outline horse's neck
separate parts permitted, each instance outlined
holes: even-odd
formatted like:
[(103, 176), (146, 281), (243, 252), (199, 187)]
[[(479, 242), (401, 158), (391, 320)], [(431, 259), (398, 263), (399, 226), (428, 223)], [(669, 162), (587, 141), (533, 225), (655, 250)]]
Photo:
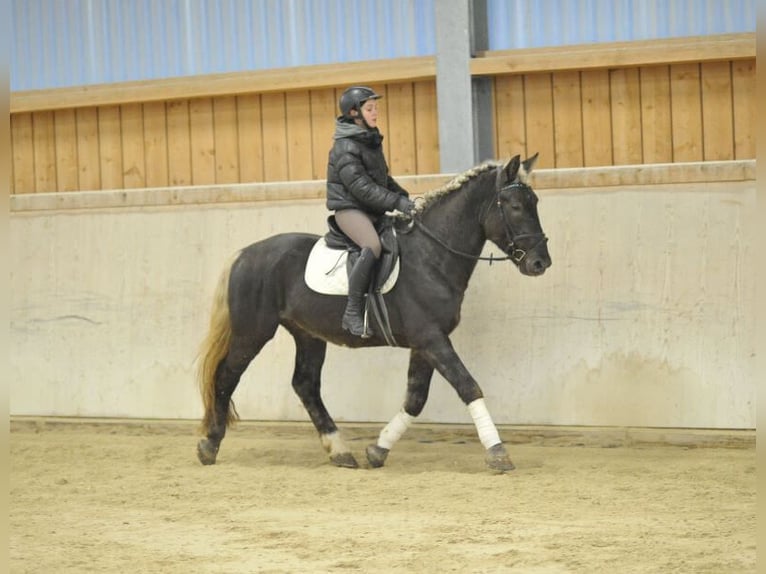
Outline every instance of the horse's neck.
[[(445, 274), (454, 279), (458, 285), (464, 288), (474, 270), (486, 239), (482, 225), (483, 216), (486, 212), (489, 199), (486, 184), (482, 186), (480, 181), (475, 181), (474, 188), (454, 191), (431, 210), (425, 213), (423, 221), (435, 235), (460, 254), (454, 253), (439, 245), (440, 252), (439, 259), (449, 269)], [(478, 177), (486, 178), (486, 175)]]

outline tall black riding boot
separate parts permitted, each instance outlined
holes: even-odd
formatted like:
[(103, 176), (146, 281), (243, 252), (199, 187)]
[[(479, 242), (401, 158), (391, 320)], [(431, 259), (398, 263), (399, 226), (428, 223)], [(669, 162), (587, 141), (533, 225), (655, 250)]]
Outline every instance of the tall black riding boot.
[(376, 260), (374, 253), (371, 248), (364, 248), (349, 274), (349, 289), (348, 300), (342, 320), (342, 328), (357, 336), (368, 339), (373, 333), (369, 327), (365, 330), (364, 320), (365, 308), (365, 294), (369, 286)]

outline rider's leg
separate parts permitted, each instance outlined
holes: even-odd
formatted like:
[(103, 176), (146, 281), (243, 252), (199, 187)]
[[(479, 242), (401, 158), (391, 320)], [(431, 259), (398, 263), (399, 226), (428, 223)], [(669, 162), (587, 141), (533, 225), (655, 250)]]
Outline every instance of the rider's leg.
[(380, 241), (370, 216), (360, 210), (343, 210), (335, 213), (335, 219), (340, 229), (360, 247), (362, 251), (349, 276), (349, 292), (347, 305), (342, 320), (342, 327), (356, 336), (367, 337), (372, 335), (369, 328), (365, 329), (364, 318), (364, 296), (367, 291), (373, 272), (375, 264), (381, 253), (381, 246)]

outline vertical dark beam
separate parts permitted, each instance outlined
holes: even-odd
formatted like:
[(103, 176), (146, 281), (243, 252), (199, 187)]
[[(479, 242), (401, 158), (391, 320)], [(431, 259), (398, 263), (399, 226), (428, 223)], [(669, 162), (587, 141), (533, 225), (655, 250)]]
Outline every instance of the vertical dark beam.
[[(472, 93), (472, 112), (474, 147), (474, 163), (478, 163), (495, 157), (494, 138), (493, 81), (491, 77), (473, 77), (471, 81)], [(470, 54), (473, 58), (477, 52), (489, 50), (489, 40), (487, 0), (469, 0), (470, 4), (471, 30)]]
[(484, 160), (494, 158), (494, 145), (492, 95), (492, 78), (471, 78), (470, 59), (476, 52), (488, 49), (487, 0), (439, 0), (435, 5), (436, 39), (436, 77), (439, 126), (440, 172), (450, 173), (463, 171)]

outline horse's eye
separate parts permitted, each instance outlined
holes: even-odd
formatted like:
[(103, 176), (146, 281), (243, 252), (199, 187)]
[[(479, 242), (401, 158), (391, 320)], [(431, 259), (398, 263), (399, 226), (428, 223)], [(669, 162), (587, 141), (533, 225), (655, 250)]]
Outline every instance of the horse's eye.
[(511, 202), (510, 205), (511, 210), (518, 212), (522, 211), (522, 206), (520, 203), (516, 202)]

